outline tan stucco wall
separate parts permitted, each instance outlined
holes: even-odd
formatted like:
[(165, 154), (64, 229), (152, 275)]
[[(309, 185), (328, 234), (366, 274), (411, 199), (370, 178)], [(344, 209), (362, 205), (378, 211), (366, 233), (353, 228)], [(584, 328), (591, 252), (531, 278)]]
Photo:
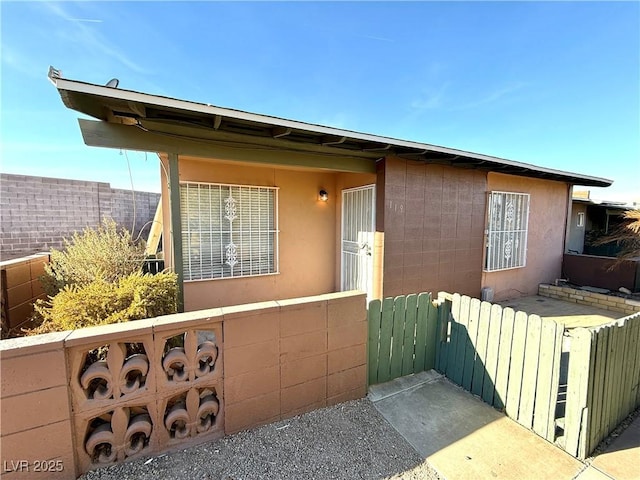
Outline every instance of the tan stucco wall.
[[(244, 278), (185, 282), (185, 311), (207, 308), (328, 293), (339, 290), (339, 246), (336, 240), (340, 233), (340, 208), (339, 201), (342, 185), (362, 185), (375, 181), (375, 174), (354, 175), (301, 169), (272, 168), (247, 164), (190, 158), (181, 156), (179, 162), (180, 181), (195, 181), (213, 183), (224, 183), (279, 187), (279, 274)], [(319, 189), (325, 189), (329, 194), (329, 201), (325, 203), (318, 200)], [(169, 215), (166, 207), (164, 239), (169, 239)], [(163, 181), (163, 202), (167, 202), (166, 182)]]
[(503, 191), (530, 194), (530, 205), (527, 244), (526, 267), (497, 272), (482, 272), (482, 287), (492, 287), (494, 293), (494, 299), (498, 301), (523, 295), (536, 295), (539, 283), (550, 283), (560, 277), (564, 247), (566, 221), (570, 188), (567, 183), (494, 173), (489, 173), (487, 178), (489, 191)]

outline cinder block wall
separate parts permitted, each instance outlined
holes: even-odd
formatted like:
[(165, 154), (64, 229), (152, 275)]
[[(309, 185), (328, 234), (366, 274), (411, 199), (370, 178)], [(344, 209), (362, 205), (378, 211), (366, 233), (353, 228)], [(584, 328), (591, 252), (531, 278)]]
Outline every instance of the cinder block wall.
[[(121, 226), (131, 231), (134, 224), (133, 213), (133, 194), (130, 190), (112, 189), (108, 183), (7, 174), (2, 173), (0, 177), (0, 254), (3, 259), (14, 258), (37, 252), (61, 247), (63, 238), (88, 226), (97, 226), (104, 217), (111, 217)], [(136, 237), (145, 224), (153, 219), (160, 197), (159, 193), (135, 192), (135, 227), (133, 233)]]
[(36, 299), (42, 299), (46, 297), (39, 278), (44, 274), (44, 266), (49, 260), (49, 254), (43, 253), (29, 256), (14, 260), (0, 262), (0, 278), (2, 301), (2, 335), (6, 334), (8, 330), (28, 327), (28, 321), (33, 312), (33, 304)]
[(73, 451), (73, 442), (64, 341), (69, 331), (8, 340), (10, 348), (0, 348), (1, 391), (0, 396), (1, 421), (0, 438), (2, 450), (3, 479), (76, 479), (76, 468)]
[[(150, 222), (153, 220), (157, 206), (160, 200), (160, 194), (158, 193), (135, 191), (120, 189), (111, 189), (111, 216), (120, 226), (125, 227), (134, 234), (134, 238), (143, 232), (142, 236), (145, 240), (150, 228)], [(134, 217), (134, 195), (135, 197), (135, 220)]]
[[(122, 417), (114, 418), (127, 409), (145, 407), (152, 425), (148, 446), (124, 454), (125, 459), (175, 450), (217, 438), (224, 432), (228, 434), (366, 395), (366, 365), (366, 295), (359, 292), (342, 292), (318, 296), (192, 312), (130, 322), (0, 341), (1, 389), (0, 393), (1, 419), (0, 425), (1, 457), (7, 479), (73, 479), (84, 471), (122, 461), (120, 454), (113, 460), (96, 463), (87, 456), (87, 424), (106, 413), (113, 412), (114, 436), (109, 441), (122, 453), (127, 447)], [(125, 394), (90, 400), (80, 382), (86, 352), (109, 344), (109, 362), (100, 377), (112, 381), (118, 378), (127, 362), (122, 349), (125, 342), (144, 345), (149, 369), (142, 384)], [(198, 410), (198, 395), (190, 395), (212, 385), (217, 386), (220, 420), (212, 433), (170, 439), (164, 420), (169, 401), (188, 391), (186, 408), (194, 415)], [(221, 369), (174, 384), (169, 380), (163, 362), (166, 339), (185, 333), (185, 363), (198, 365), (196, 335), (214, 329)], [(36, 462), (48, 461), (49, 471), (35, 472)]]
[(594, 307), (602, 309), (621, 313), (626, 315), (630, 315), (640, 311), (640, 301), (621, 297), (574, 289), (569, 287), (544, 284), (539, 284), (538, 295), (547, 297)]
[(421, 292), (447, 290), (478, 297), (481, 289), (487, 182), (487, 175), (483, 172), (440, 165), (426, 164), (389, 156), (377, 163), (378, 181), (376, 194), (377, 214), (376, 229), (384, 232), (383, 296), (388, 297)]
[(287, 418), (319, 408), (362, 397), (366, 394), (366, 351), (367, 331), (365, 295), (354, 295), (352, 291), (325, 295), (245, 306), (224, 308), (225, 388), (225, 432), (230, 433)]

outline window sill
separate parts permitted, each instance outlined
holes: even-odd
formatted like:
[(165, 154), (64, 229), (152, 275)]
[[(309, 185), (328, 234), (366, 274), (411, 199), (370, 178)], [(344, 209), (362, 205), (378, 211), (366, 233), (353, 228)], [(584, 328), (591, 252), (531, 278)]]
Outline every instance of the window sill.
[(526, 268), (526, 265), (522, 265), (524, 266), (521, 266), (505, 268), (490, 270), (483, 269), (483, 273), (495, 273), (519, 269)]
[(247, 275), (241, 276), (210, 278), (199, 279), (189, 280), (185, 279), (183, 283), (192, 283), (213, 281), (236, 280), (256, 278), (260, 277), (264, 277), (275, 276), (280, 274), (279, 270), (278, 272), (262, 274)]

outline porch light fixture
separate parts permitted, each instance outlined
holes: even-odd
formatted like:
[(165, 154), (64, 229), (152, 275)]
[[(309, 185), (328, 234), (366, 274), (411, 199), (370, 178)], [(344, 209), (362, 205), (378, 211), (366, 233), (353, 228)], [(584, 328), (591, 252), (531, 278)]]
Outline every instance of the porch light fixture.
[(323, 189), (319, 191), (319, 193), (318, 197), (320, 201), (327, 202), (328, 200), (328, 192)]

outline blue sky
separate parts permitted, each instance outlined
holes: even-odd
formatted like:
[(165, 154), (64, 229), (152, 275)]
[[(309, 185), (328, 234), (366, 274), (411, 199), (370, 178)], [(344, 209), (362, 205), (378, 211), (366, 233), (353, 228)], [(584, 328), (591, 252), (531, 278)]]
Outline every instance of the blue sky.
[(91, 148), (83, 144), (76, 119), (80, 115), (67, 109), (45, 75), (50, 64), (61, 70), (65, 78), (101, 84), (116, 76), (122, 88), (354, 130), (440, 145), (616, 180), (613, 187), (602, 191), (593, 188), (596, 198), (640, 197), (640, 2), (318, 2), (290, 3), (158, 2), (1, 2), (1, 172), (106, 181), (119, 188), (130, 187), (127, 159), (131, 162), (135, 189), (159, 191), (159, 169), (156, 154)]

